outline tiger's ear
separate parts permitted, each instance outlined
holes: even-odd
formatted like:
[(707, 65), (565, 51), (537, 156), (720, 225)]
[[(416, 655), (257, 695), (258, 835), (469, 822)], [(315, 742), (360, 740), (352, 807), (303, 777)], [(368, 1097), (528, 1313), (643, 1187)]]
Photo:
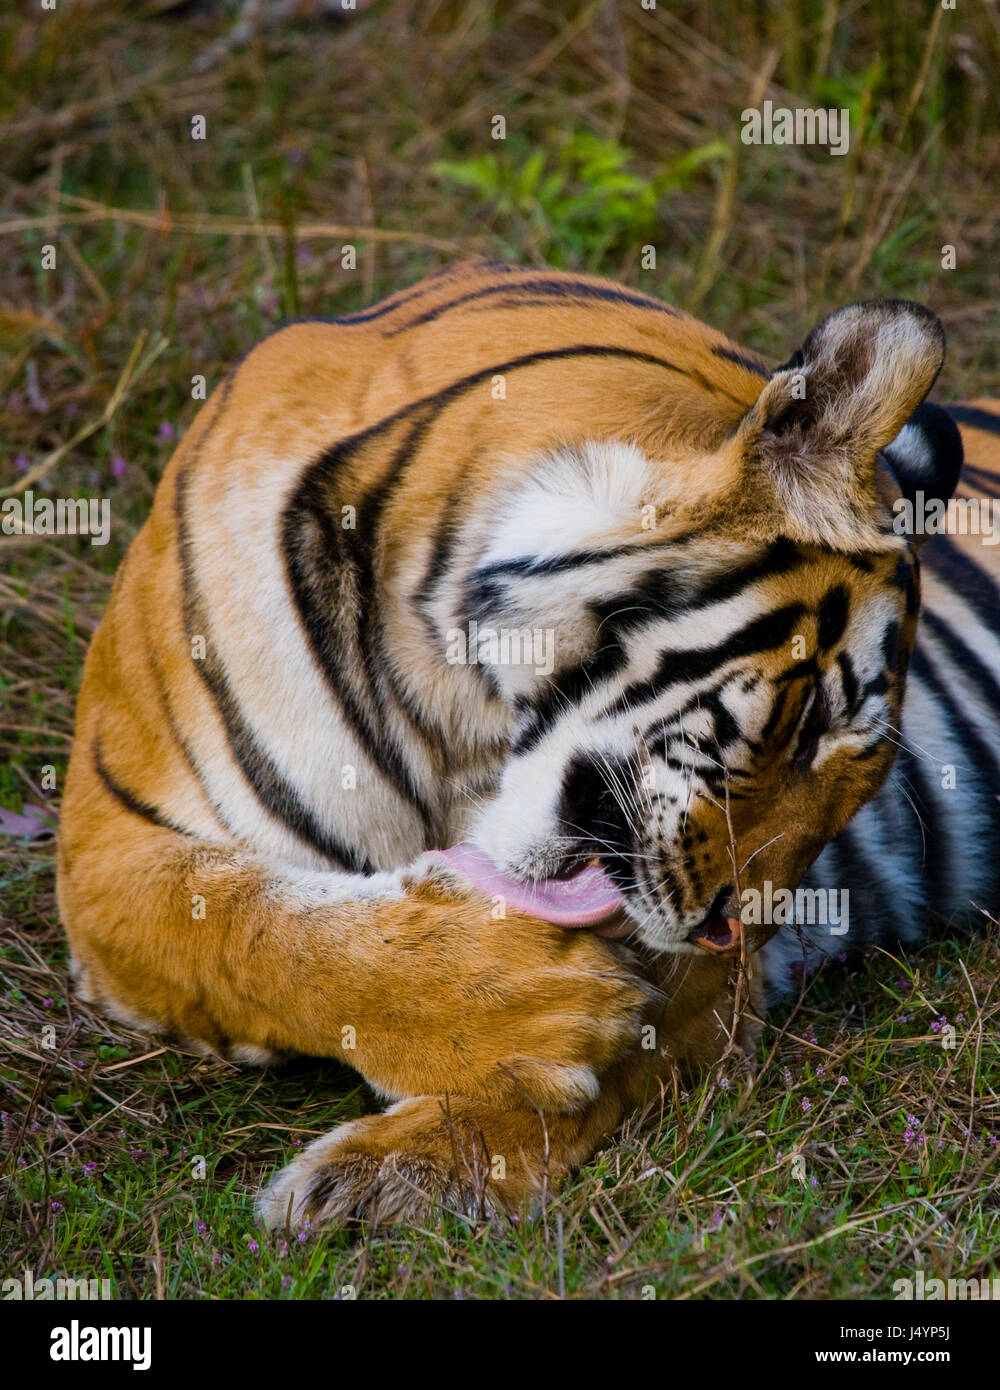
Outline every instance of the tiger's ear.
[(829, 316), (811, 331), (800, 349), (772, 377), (738, 427), (737, 444), (742, 454), (745, 480), (756, 493), (762, 483), (783, 514), (782, 523), (792, 538), (850, 549), (876, 547), (880, 544), (879, 504), (875, 481), (876, 454), (891, 444), (932, 386), (944, 359), (944, 332), (936, 316), (923, 306), (908, 301), (889, 299), (852, 305)]

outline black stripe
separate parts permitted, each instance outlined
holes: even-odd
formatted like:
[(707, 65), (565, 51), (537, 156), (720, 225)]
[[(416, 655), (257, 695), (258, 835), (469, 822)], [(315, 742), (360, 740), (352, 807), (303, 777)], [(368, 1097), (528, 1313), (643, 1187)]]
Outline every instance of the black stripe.
[(624, 712), (651, 699), (673, 685), (702, 679), (734, 659), (773, 650), (787, 641), (799, 619), (808, 611), (804, 604), (795, 603), (782, 606), (751, 621), (732, 634), (723, 642), (713, 647), (688, 649), (667, 649), (661, 653), (656, 672), (648, 680), (631, 683), (604, 713), (610, 715)]
[[(851, 892), (850, 870), (845, 862), (848, 857), (839, 834), (824, 847), (803, 876), (803, 885), (808, 888), (820, 888), (828, 892), (834, 890), (842, 893), (845, 887)], [(841, 937), (832, 937), (828, 945), (821, 945), (811, 939), (810, 944), (821, 952), (824, 961), (843, 950), (850, 950), (862, 945), (867, 938), (863, 921), (859, 924), (855, 912), (850, 912), (847, 933)], [(820, 861), (824, 856), (828, 862), (820, 870)]]
[(988, 571), (976, 564), (945, 534), (940, 532), (929, 538), (922, 551), (922, 562), (944, 584), (951, 589), (967, 603), (981, 623), (996, 636), (1000, 637), (1000, 592)]
[[(353, 734), (373, 766), (392, 788), (419, 813), (426, 833), (432, 819), (408, 763), (385, 726), (382, 683), (366, 638), (378, 613), (373, 574), (373, 542), (369, 533), (367, 500), (358, 500), (357, 521), (366, 527), (364, 536), (343, 529), (338, 523), (325, 476), (313, 466), (298, 488), (282, 518), (282, 545), (286, 571), (305, 634), (329, 689)], [(406, 420), (396, 451), (398, 456), (413, 437), (415, 424)], [(340, 467), (339, 445), (322, 457), (332, 469)]]
[(884, 882), (879, 875), (877, 866), (873, 866), (859, 840), (860, 829), (856, 820), (852, 820), (834, 840), (842, 866), (846, 869), (852, 898), (861, 899), (864, 904), (864, 931), (858, 945), (876, 939), (906, 939), (908, 923), (901, 910), (895, 911), (895, 904), (888, 901)]
[(760, 556), (746, 564), (724, 571), (700, 585), (692, 599), (683, 605), (683, 611), (689, 613), (735, 597), (752, 584), (781, 575), (789, 574), (806, 562), (806, 555), (791, 539), (782, 536), (773, 541)]
[(627, 652), (615, 633), (611, 632), (596, 651), (586, 660), (546, 687), (541, 696), (532, 702), (525, 702), (522, 707), (525, 721), (511, 751), (517, 754), (527, 751), (534, 746), (567, 708), (577, 701), (595, 685), (609, 679), (627, 665)]
[(491, 313), (501, 310), (519, 311), (528, 308), (577, 307), (590, 307), (579, 296), (572, 300), (565, 299), (553, 305), (552, 297), (540, 295), (533, 297), (517, 295), (515, 286), (506, 287), (509, 292), (505, 298), (496, 299), (480, 305), (473, 305), (465, 311), (470, 314), (483, 313)]
[(757, 746), (762, 749), (766, 748), (774, 737), (784, 717), (790, 693), (790, 685), (778, 685), (775, 689), (775, 695), (768, 718), (761, 731)]
[(763, 363), (733, 348), (718, 345), (712, 347), (711, 352), (716, 356), (727, 360), (761, 377), (766, 381), (770, 380), (771, 375)]
[[(1000, 804), (996, 791), (1000, 781), (1000, 752), (995, 745), (995, 739), (989, 741), (981, 736), (960, 704), (957, 693), (949, 688), (919, 645), (911, 658), (911, 672), (922, 682), (944, 714), (948, 732), (961, 743), (967, 766), (955, 765), (976, 793), (977, 807), (992, 823), (987, 845), (1000, 844)], [(992, 853), (989, 861), (991, 875), (988, 901), (983, 905), (994, 910), (1000, 895), (1000, 857)]]
[(400, 326), (386, 330), (386, 336), (395, 336), (406, 332), (413, 328), (435, 320), (444, 314), (463, 305), (498, 295), (526, 294), (551, 296), (554, 300), (590, 300), (627, 305), (655, 311), (674, 318), (682, 317), (679, 311), (645, 295), (610, 285), (591, 284), (585, 281), (537, 278), (510, 283), (503, 283), (469, 291), (447, 302), (433, 306)]
[(372, 306), (347, 313), (329, 321), (337, 325), (351, 326), (375, 320), (430, 294), (439, 289), (442, 281), (457, 273), (486, 273), (512, 274), (520, 270), (502, 262), (485, 259), (472, 262), (462, 262), (444, 266), (424, 277), (415, 285), (389, 296)]
[(956, 664), (964, 675), (975, 686), (988, 708), (1000, 714), (1000, 683), (997, 678), (959, 633), (952, 628), (939, 614), (925, 604), (921, 613), (921, 621), (947, 649), (949, 656)]
[(964, 484), (971, 484), (984, 491), (995, 493), (997, 487), (1000, 482), (1000, 476), (984, 468), (966, 460), (963, 464), (960, 481)]
[[(219, 662), (208, 649), (204, 658), (194, 661), (195, 668), (213, 699), (225, 731), (232, 755), (264, 808), (312, 847), (337, 864), (357, 872), (374, 873), (374, 867), (367, 859), (333, 838), (300, 799), (296, 789), (283, 776), (267, 752), (260, 746), (252, 729), (245, 719)], [(183, 602), (182, 606), (185, 634), (189, 643), (194, 634), (207, 634), (210, 630), (197, 595), (194, 561), (185, 515), (185, 500), (192, 464), (178, 474), (175, 485), (175, 507)]]
[[(460, 498), (465, 488), (465, 479), (461, 478), (450, 487), (432, 542), (428, 564), (422, 580), (410, 595), (410, 602), (417, 612), (427, 633), (432, 646), (446, 658), (446, 651), (431, 606), (437, 597), (437, 590), (449, 567), (453, 548), (459, 537), (459, 526), (456, 519)], [(489, 666), (477, 662), (468, 667), (494, 699), (502, 700), (496, 676)], [(413, 709), (410, 716), (421, 721), (425, 729), (431, 728), (426, 712)], [(438, 740), (443, 732), (450, 739), (452, 734), (435, 720), (435, 727)]]
[(990, 433), (1000, 435), (1000, 414), (993, 413), (981, 408), (961, 405), (950, 405), (945, 408), (948, 414), (959, 423)]
[[(397, 750), (384, 749), (370, 718), (347, 688), (343, 676), (346, 640), (368, 645), (369, 702), (379, 709), (377, 692), (384, 675), (370, 658), (380, 623), (372, 565), (378, 523), (434, 421), (447, 406), (492, 377), (544, 363), (575, 358), (617, 358), (680, 373), (674, 364), (653, 354), (612, 346), (582, 344), (538, 351), (487, 366), (405, 406), (360, 433), (337, 442), (311, 465), (286, 507), (282, 519), (282, 542), (290, 587), (313, 653), (330, 688), (377, 763), (393, 770), (393, 777), (410, 777)], [(333, 520), (330, 514), (333, 478), (348, 469), (367, 446), (378, 443), (396, 426), (413, 422), (403, 447), (397, 446), (381, 481), (357, 503), (357, 517), (371, 533), (357, 545)], [(366, 587), (367, 613), (357, 616), (349, 633), (337, 586), (342, 565), (352, 562)], [(325, 588), (326, 598), (316, 592)]]
[(118, 781), (107, 767), (103, 759), (100, 739), (99, 735), (94, 738), (92, 745), (92, 753), (97, 774), (105, 787), (125, 809), (159, 828), (189, 837), (191, 833), (168, 817), (158, 808), (140, 798)]
[(991, 808), (994, 820), (1000, 821), (1000, 803), (983, 778), (991, 767), (996, 780), (1000, 782), (1000, 748), (995, 748), (980, 735), (959, 703), (958, 693), (950, 688), (934, 666), (924, 649), (918, 645), (911, 657), (911, 672), (924, 684), (947, 715), (950, 734), (960, 742), (968, 760), (968, 765), (962, 768), (963, 774), (979, 786), (993, 804)]
[[(919, 804), (917, 811), (922, 812), (921, 823), (916, 825), (914, 833), (920, 837), (921, 877), (927, 886), (925, 901), (930, 903), (946, 901), (950, 882), (949, 866), (952, 862), (946, 841), (944, 829), (923, 763), (926, 755), (911, 749), (904, 741), (897, 755), (898, 774), (908, 782), (911, 793)], [(913, 812), (904, 798), (904, 805)]]
[(452, 485), (445, 499), (432, 542), (427, 567), (421, 581), (411, 594), (411, 602), (417, 609), (432, 643), (436, 647), (440, 645), (440, 635), (430, 609), (431, 603), (436, 599), (438, 586), (448, 571), (453, 548), (458, 538), (459, 528), (456, 519), (461, 494), (463, 490), (464, 478)]
[[(604, 551), (575, 552), (542, 560), (525, 557), (495, 562), (473, 571), (466, 584), (461, 599), (461, 611), (465, 620), (474, 617), (483, 622), (492, 609), (502, 606), (506, 597), (506, 584), (517, 579), (551, 576), (633, 555), (651, 554), (677, 547), (675, 542), (654, 541), (646, 544), (630, 543), (608, 548)], [(591, 602), (590, 608), (602, 624), (615, 621), (615, 610), (629, 608), (632, 625), (655, 616), (673, 616), (683, 604), (675, 581), (662, 567), (636, 578), (632, 588), (611, 600)], [(623, 631), (627, 625), (623, 622), (616, 630)]]
[[(430, 606), (437, 597), (437, 590), (449, 567), (452, 551), (460, 532), (455, 516), (465, 481), (461, 478), (450, 489), (433, 539), (428, 565), (422, 581), (411, 593), (410, 600), (427, 632), (430, 643), (446, 659), (447, 652)], [(468, 667), (489, 694), (499, 702), (502, 698), (496, 676), (490, 667), (477, 661)], [(410, 717), (429, 731), (431, 727), (427, 711), (417, 708), (411, 704)], [(453, 733), (435, 720), (434, 725), (437, 743), (443, 733), (449, 741), (453, 739)], [(506, 742), (503, 749), (493, 746), (491, 755), (496, 756), (506, 749)], [(480, 742), (481, 755), (485, 753), (484, 745)]]
[(513, 578), (547, 576), (636, 554), (650, 553), (675, 547), (676, 541), (650, 541), (645, 543), (637, 542), (624, 543), (601, 550), (571, 552), (543, 558), (527, 556), (492, 562), (473, 571), (470, 583), (475, 585), (501, 578)]
[(815, 654), (807, 658), (795, 660), (793, 665), (775, 675), (773, 679), (775, 686), (790, 685), (803, 680), (814, 680), (820, 678), (821, 672)]
[(200, 788), (217, 821), (224, 830), (232, 835), (232, 830), (225, 818), (221, 808), (214, 798), (210, 796), (192, 747), (177, 721), (166, 680), (153, 647), (147, 639), (145, 650), (149, 667), (163, 711), (167, 728), (191, 775)]
[[(776, 575), (788, 573), (806, 561), (803, 552), (789, 539), (781, 536), (755, 559), (707, 580), (692, 594), (684, 589), (688, 581), (658, 569), (641, 576), (630, 589), (606, 601), (587, 605), (598, 623), (602, 644), (596, 652), (547, 687), (532, 707), (513, 751), (526, 752), (552, 727), (562, 710), (600, 682), (617, 674), (629, 661), (624, 639), (654, 619), (672, 619), (733, 597), (752, 584)], [(671, 542), (674, 549), (689, 542), (690, 535), (682, 542)], [(481, 598), (496, 597), (482, 593)]]
[(845, 703), (848, 713), (852, 716), (856, 713), (859, 703), (859, 690), (857, 678), (853, 662), (848, 652), (842, 650), (838, 655), (837, 660), (841, 675)]
[(848, 589), (842, 585), (836, 585), (827, 591), (820, 603), (818, 613), (818, 643), (820, 648), (825, 651), (833, 647), (840, 639), (846, 628), (849, 614), (850, 598)]
[[(475, 577), (547, 575), (578, 567), (634, 554), (651, 553), (691, 545), (692, 532), (679, 539), (624, 543), (604, 550), (571, 552), (542, 559), (528, 556), (493, 563), (475, 570)], [(701, 586), (695, 595), (684, 603), (685, 609), (702, 607), (729, 597), (754, 580), (787, 572), (804, 562), (804, 555), (789, 538), (780, 537), (749, 564), (724, 572)]]
[[(631, 587), (610, 599), (590, 605), (603, 630), (611, 628), (621, 637), (655, 619), (673, 619), (733, 598), (754, 583), (790, 572), (805, 563), (805, 554), (788, 538), (780, 537), (751, 561), (724, 571), (700, 584), (694, 592), (680, 565), (676, 574), (657, 567), (631, 581)], [(545, 576), (612, 559), (663, 551), (678, 553), (680, 546), (691, 544), (691, 534), (679, 541), (634, 542), (600, 551), (571, 553), (540, 560), (526, 557), (496, 562), (473, 572), (465, 596), (466, 611), (473, 617), (501, 598), (500, 579)]]
[[(381, 592), (376, 576), (376, 544), (382, 530), (384, 509), (389, 503), (395, 478), (421, 447), (429, 420), (426, 413), (406, 422), (405, 432), (395, 447), (384, 480), (364, 497), (359, 512), (364, 525), (342, 534), (341, 562), (350, 569), (359, 604), (352, 634), (364, 673), (369, 706), (367, 722), (363, 720), (361, 704), (356, 700), (352, 707), (360, 723), (365, 722), (374, 735), (365, 746), (376, 765), (419, 814), (423, 823), (425, 848), (436, 844), (444, 828), (436, 825), (432, 810), (404, 753), (388, 724), (390, 696), (413, 730), (436, 751), (440, 746), (439, 737), (429, 738), (416, 707), (396, 676), (392, 654), (386, 649), (381, 610)], [(323, 614), (312, 614), (322, 624)], [(346, 654), (341, 651), (339, 661), (343, 662)]]

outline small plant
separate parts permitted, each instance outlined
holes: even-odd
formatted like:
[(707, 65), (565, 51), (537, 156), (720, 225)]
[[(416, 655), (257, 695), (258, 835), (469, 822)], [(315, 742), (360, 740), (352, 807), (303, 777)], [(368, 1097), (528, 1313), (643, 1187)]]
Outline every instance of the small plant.
[(704, 165), (729, 159), (729, 146), (718, 140), (708, 142), (668, 162), (660, 171), (647, 175), (632, 169), (633, 154), (615, 141), (579, 131), (552, 150), (537, 149), (525, 154), (526, 142), (511, 142), (511, 148), (458, 160), (437, 161), (431, 170), (446, 182), (473, 190), (493, 211), (513, 256), (526, 239), (544, 260), (555, 266), (580, 265), (596, 271), (606, 259), (621, 253), (655, 230), (661, 202), (669, 193), (687, 188)]

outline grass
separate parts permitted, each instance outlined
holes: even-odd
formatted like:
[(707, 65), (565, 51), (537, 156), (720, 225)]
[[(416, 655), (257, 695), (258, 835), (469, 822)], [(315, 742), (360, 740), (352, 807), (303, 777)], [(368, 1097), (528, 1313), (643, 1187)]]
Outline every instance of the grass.
[[(604, 272), (685, 307), (779, 361), (819, 316), (845, 299), (896, 293), (930, 302), (947, 326), (951, 347), (938, 398), (1000, 394), (996, 195), (1000, 166), (992, 94), (1000, 81), (1000, 30), (993, 9), (823, 2), (562, 6), (386, 0), (341, 23), (297, 23), (259, 37), (200, 74), (194, 61), (226, 27), (218, 12), (162, 0), (82, 6), (62, 0), (57, 11), (0, 18), (0, 98), (7, 135), (0, 171), (0, 490), (37, 473), (36, 491), (110, 498), (114, 528), (107, 548), (70, 538), (0, 537), (0, 807), (45, 806), (56, 816), (83, 657), (119, 560), (142, 522), (172, 444), (196, 413), (191, 378), (203, 373), (209, 386), (258, 339), (290, 316), (336, 316), (457, 256), (476, 252)], [(55, 902), (52, 841), (0, 839), (0, 1108), (5, 1112), (0, 1263), (17, 1272), (112, 1278), (118, 1297), (361, 1297), (884, 1297), (919, 1265), (941, 1278), (990, 1273), (998, 1246), (998, 932), (832, 969), (768, 1026), (756, 1077), (723, 1070), (628, 1125), (542, 1216), (499, 1235), (447, 1216), (419, 1230), (311, 1236), (286, 1250), (253, 1227), (253, 1191), (301, 1142), (374, 1104), (354, 1075), (332, 1064), (301, 1062), (258, 1074), (190, 1055), (101, 1019), (69, 996)], [(835, 105), (851, 111), (851, 154), (740, 144), (739, 112), (766, 97), (788, 105)], [(956, 246), (956, 269), (941, 269), (942, 245)], [(42, 246), (56, 246), (56, 270), (41, 269)], [(206, 140), (190, 138), (193, 115), (206, 117)], [(495, 115), (505, 116), (507, 140), (489, 138)]]
[[(349, 1286), (365, 1298), (739, 1297), (890, 1298), (892, 1282), (920, 1266), (940, 1277), (980, 1277), (991, 1272), (1000, 1237), (997, 1179), (1000, 1114), (994, 1087), (1000, 1058), (997, 939), (937, 945), (908, 962), (877, 955), (853, 971), (833, 971), (796, 1007), (773, 1020), (765, 1048), (774, 1055), (752, 1078), (733, 1066), (718, 1070), (667, 1108), (655, 1104), (573, 1180), (547, 1212), (499, 1233), (445, 1214), (418, 1229), (268, 1239), (252, 1224), (252, 1196), (261, 1179), (312, 1137), (372, 1106), (362, 1084), (339, 1065), (300, 1061), (269, 1072), (242, 1072), (113, 1025), (67, 997), (59, 929), (44, 887), (33, 925), (5, 931), (3, 952), (8, 1040), (2, 1075), (12, 1109), (5, 1121), (9, 1186), (5, 1248), (9, 1270), (111, 1279), (119, 1297), (337, 1297)], [(955, 1029), (955, 1048), (945, 1047), (944, 1019)], [(54, 1048), (46, 1048), (44, 1029), (55, 1024)]]

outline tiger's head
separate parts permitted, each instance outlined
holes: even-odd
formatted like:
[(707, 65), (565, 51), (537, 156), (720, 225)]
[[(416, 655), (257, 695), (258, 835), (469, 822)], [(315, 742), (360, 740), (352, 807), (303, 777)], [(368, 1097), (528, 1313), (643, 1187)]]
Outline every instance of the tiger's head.
[[(474, 838), (506, 875), (527, 881), (566, 876), (597, 856), (622, 891), (635, 940), (658, 953), (743, 949), (733, 928), (746, 890), (797, 887), (813, 859), (884, 782), (897, 749), (907, 666), (920, 605), (916, 537), (899, 532), (895, 505), (901, 496), (949, 497), (962, 462), (959, 436), (944, 411), (922, 403), (943, 364), (944, 336), (935, 315), (914, 303), (884, 300), (848, 307), (820, 323), (738, 419), (726, 419), (701, 444), (687, 435), (674, 454), (667, 439), (577, 439), (548, 450), (494, 506), (466, 584), (466, 609), (483, 631), (535, 633), (534, 662), (494, 660), (491, 678), (519, 713), (515, 741), (496, 797), (479, 815)], [(750, 950), (764, 943), (777, 926), (765, 924), (746, 931)]]

